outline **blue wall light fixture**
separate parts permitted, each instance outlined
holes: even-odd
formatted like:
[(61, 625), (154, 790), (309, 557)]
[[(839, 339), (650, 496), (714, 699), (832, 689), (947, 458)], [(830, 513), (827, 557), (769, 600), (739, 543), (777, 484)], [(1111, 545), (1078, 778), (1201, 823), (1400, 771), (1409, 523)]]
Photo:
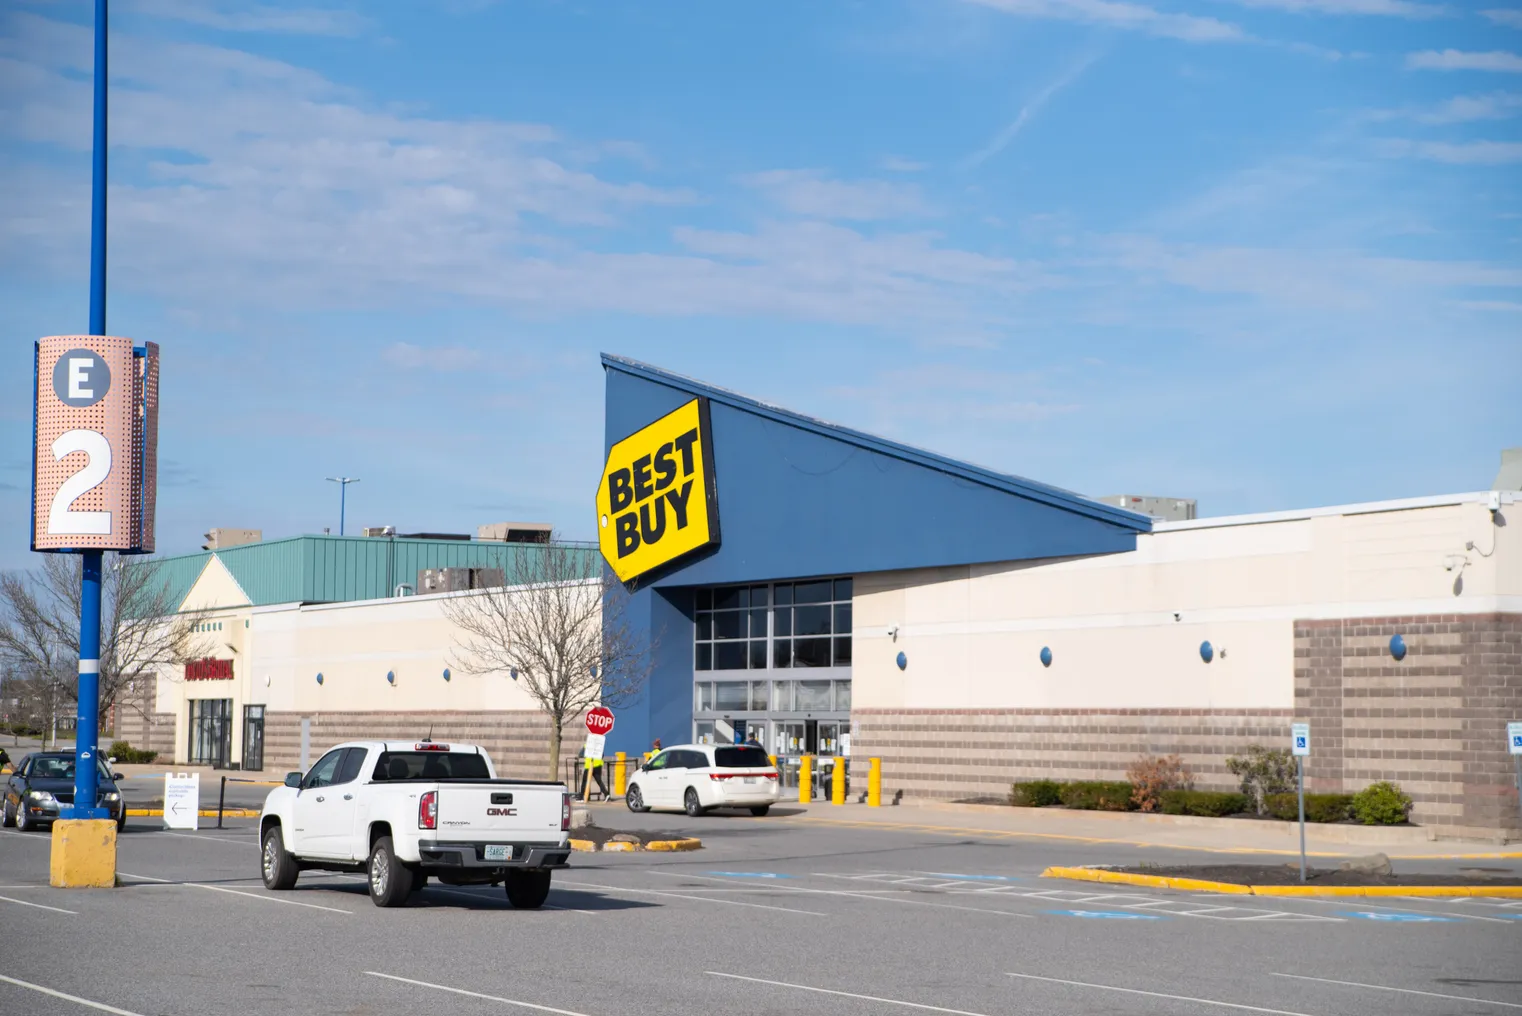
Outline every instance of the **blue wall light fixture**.
[(1389, 644), (1389, 650), (1391, 655), (1396, 661), (1400, 661), (1404, 659), (1407, 653), (1407, 646), (1401, 634), (1396, 634), (1391, 637)]
[(1211, 643), (1208, 640), (1201, 643), (1199, 650), (1201, 659), (1207, 664), (1211, 662), (1215, 655), (1215, 651)]
[(323, 674), (319, 672), (316, 676), (316, 681), (318, 685), (322, 685), (324, 680)]
[(447, 682), (451, 680), (451, 671), (447, 668), (445, 668), (442, 673), (443, 679)]
[(1052, 651), (1049, 647), (1043, 646), (1039, 654), (1039, 658), (1043, 667), (1050, 667), (1053, 659)]
[(388, 683), (394, 686), (395, 682), (395, 676), (394, 671), (388, 671), (386, 675), (386, 679)]
[(907, 663), (907, 655), (902, 651), (897, 654), (896, 663), (899, 669), (902, 670), (906, 669)]
[(510, 675), (511, 679), (515, 681), (518, 680), (518, 672), (516, 668), (510, 669)]

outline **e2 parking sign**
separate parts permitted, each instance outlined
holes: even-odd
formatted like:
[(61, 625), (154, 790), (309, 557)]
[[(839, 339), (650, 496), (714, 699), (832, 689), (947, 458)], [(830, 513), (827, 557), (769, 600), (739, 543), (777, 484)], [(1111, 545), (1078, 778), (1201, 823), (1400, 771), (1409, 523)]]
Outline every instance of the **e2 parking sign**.
[(136, 346), (132, 339), (106, 336), (55, 336), (38, 340), (35, 346), (32, 550), (39, 551), (113, 550), (127, 552), (153, 551), (158, 407), (158, 346), (152, 342)]

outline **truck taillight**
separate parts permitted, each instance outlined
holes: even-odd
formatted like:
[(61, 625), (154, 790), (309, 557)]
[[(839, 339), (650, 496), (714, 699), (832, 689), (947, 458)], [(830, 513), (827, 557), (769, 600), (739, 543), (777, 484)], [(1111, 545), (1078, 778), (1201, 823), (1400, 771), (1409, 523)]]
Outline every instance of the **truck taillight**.
[(572, 807), (569, 793), (563, 793), (562, 798), (562, 814), (561, 827), (562, 831), (568, 831), (571, 827)]
[(437, 791), (429, 791), (422, 795), (419, 806), (418, 827), (425, 830), (436, 830), (438, 818), (437, 810)]

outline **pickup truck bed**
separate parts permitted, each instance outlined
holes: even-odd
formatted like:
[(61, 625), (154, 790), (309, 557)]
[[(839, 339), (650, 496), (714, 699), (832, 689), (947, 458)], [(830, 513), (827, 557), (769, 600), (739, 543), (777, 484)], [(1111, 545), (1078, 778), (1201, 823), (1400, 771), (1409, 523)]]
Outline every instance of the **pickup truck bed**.
[(547, 898), (552, 870), (568, 866), (570, 799), (563, 783), (496, 778), (489, 756), (478, 746), (427, 742), (351, 742), (331, 749), (305, 774), (289, 773), (284, 786), (269, 793), (260, 822), (261, 874), (269, 889), (292, 889), (302, 869), (366, 872), (373, 901), (380, 906), (400, 906), (432, 876), (450, 885), (503, 884), (514, 906), (537, 907)]

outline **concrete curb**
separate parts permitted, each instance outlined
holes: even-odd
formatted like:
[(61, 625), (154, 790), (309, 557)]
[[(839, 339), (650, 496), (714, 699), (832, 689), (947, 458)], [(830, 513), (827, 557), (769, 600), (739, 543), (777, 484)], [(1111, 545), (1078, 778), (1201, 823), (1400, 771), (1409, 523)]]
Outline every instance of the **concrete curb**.
[(1226, 894), (1238, 894), (1273, 897), (1485, 897), (1522, 898), (1522, 886), (1306, 886), (1260, 886), (1112, 871), (1105, 869), (1053, 866), (1045, 869), (1040, 877)]
[(689, 838), (680, 840), (652, 841), (642, 844), (619, 841), (610, 841), (600, 846), (595, 841), (580, 839), (572, 839), (568, 842), (574, 852), (632, 852), (641, 850), (662, 852), (698, 850), (702, 847), (701, 839)]
[[(242, 808), (234, 809), (230, 808), (222, 810), (221, 815), (225, 818), (244, 818), (259, 817), (263, 811)], [(163, 817), (163, 809), (138, 809), (128, 808), (127, 817)], [(214, 809), (202, 809), (197, 813), (201, 817), (217, 818), (218, 812)]]

